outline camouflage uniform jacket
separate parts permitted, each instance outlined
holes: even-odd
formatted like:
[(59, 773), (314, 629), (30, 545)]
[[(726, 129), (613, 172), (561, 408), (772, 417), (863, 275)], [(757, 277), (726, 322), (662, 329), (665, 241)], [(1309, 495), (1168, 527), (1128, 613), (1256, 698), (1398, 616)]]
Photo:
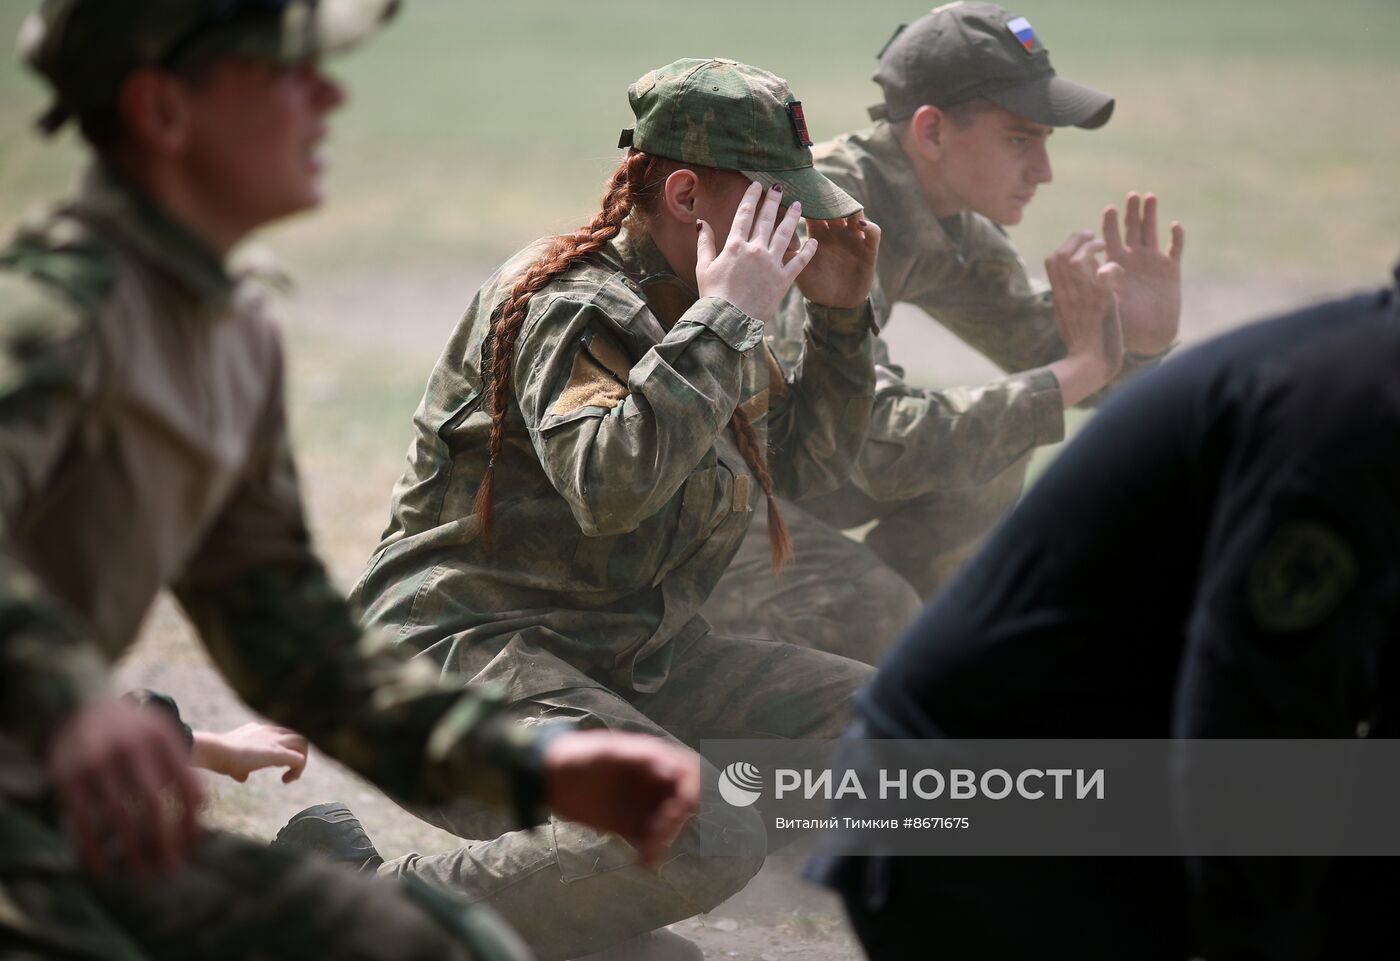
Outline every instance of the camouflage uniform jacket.
[(844, 480), (864, 436), (873, 392), (871, 309), (833, 310), (809, 305), (795, 372), (784, 380), (762, 342), (763, 325), (720, 298), (700, 298), (676, 277), (650, 239), (623, 236), (533, 296), (517, 347), (505, 447), (496, 466), (495, 544), (485, 549), (471, 504), (484, 469), (490, 419), (481, 402), (483, 339), (514, 278), (540, 253), (537, 247), (522, 252), (485, 283), (450, 339), (418, 408), (408, 466), (394, 493), (391, 522), (354, 595), (370, 623), (393, 630), (402, 642), (465, 674), (502, 681), (518, 697), (559, 687), (559, 662), (619, 692), (656, 690), (666, 677), (674, 648), (709, 629), (697, 612), (732, 557), (763, 498), (727, 427), (735, 408), (744, 409), (765, 441), (777, 490), (790, 497), (831, 490)]
[(522, 735), (491, 720), (493, 701), (477, 691), (441, 686), (436, 674), (366, 640), (312, 553), (287, 440), (280, 336), (268, 318), (261, 285), (231, 278), (214, 253), (108, 170), (91, 172), (77, 199), (23, 228), (0, 254), (0, 769), (0, 796), (24, 797), (44, 790), (35, 761), (64, 717), (104, 690), (107, 667), (130, 646), (157, 591), (171, 585), (219, 666), (251, 706), (302, 733), (398, 796), (429, 801), (464, 795), (504, 802), (513, 787), (537, 790)]
[[(1000, 227), (970, 211), (941, 222), (932, 212), (890, 125), (882, 123), (814, 147), (816, 168), (865, 205), (865, 213), (882, 228), (878, 273), (877, 319), (883, 327), (895, 302), (914, 303), (1010, 375), (979, 388), (919, 389), (905, 382), (903, 369), (892, 362), (883, 340), (876, 346), (877, 390), (869, 437), (852, 478), (854, 485), (877, 501), (903, 500), (926, 494), (982, 486), (1036, 447), (1060, 441), (1064, 435), (1063, 401), (1057, 378), (1043, 367), (1066, 355), (1057, 330), (1050, 290), (1029, 280), (1025, 266)], [(773, 349), (788, 364), (800, 345), (800, 311), (787, 302), (775, 326)]]

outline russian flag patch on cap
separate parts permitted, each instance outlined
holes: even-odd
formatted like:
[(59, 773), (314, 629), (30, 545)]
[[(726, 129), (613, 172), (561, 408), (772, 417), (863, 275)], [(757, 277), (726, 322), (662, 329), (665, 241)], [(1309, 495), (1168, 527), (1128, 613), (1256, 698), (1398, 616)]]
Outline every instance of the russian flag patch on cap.
[(1019, 41), (1028, 53), (1033, 53), (1037, 42), (1036, 36), (1028, 20), (1023, 17), (1017, 17), (1007, 23), (1007, 27)]

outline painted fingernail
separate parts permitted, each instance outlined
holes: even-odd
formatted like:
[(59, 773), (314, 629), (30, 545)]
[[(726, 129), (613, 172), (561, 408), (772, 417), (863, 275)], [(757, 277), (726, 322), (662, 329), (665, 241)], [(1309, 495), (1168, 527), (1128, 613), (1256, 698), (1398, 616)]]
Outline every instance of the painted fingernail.
[(697, 231), (697, 233), (702, 232), (703, 228), (702, 222), (697, 220), (695, 223), (695, 227)]
[(781, 184), (775, 184), (771, 189), (776, 193), (782, 193), (783, 188)]

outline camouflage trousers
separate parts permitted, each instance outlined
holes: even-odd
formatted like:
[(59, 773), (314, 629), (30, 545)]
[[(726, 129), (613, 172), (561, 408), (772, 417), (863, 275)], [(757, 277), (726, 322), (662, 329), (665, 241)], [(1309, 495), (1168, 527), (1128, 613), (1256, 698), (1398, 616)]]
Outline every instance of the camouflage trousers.
[[(491, 907), (518, 931), (542, 961), (582, 956), (713, 908), (744, 887), (761, 866), (766, 839), (762, 820), (753, 808), (707, 810), (684, 829), (657, 872), (638, 867), (634, 849), (622, 840), (554, 819), (537, 829), (513, 831), (499, 813), (466, 804), (414, 813), (463, 838), (488, 840), (442, 854), (411, 854), (384, 864), (381, 874), (414, 875)], [(693, 746), (705, 738), (835, 738), (848, 723), (856, 690), (873, 672), (867, 667), (847, 659), (767, 641), (706, 634), (676, 653), (667, 680), (656, 693), (616, 693), (556, 658), (535, 656), (529, 662), (534, 674), (547, 673), (560, 688), (514, 700), (508, 712), (525, 723), (565, 719), (585, 728), (605, 728), (664, 736)], [(706, 763), (701, 777), (713, 785), (719, 774)]]
[[(794, 544), (793, 560), (779, 576), (771, 568), (765, 513), (758, 510), (739, 551), (701, 612), (719, 631), (759, 632), (770, 639), (838, 654), (867, 663), (877, 663), (930, 600), (977, 550), (988, 531), (1012, 508), (1022, 489), (1028, 458), (1023, 458), (981, 488), (929, 494), (904, 501), (877, 502), (849, 484), (832, 494), (793, 504), (784, 500), (780, 506)], [(873, 523), (861, 543), (841, 532)]]
[(29, 809), (0, 805), (0, 958), (76, 961), (304, 961), (311, 958), (350, 961), (528, 961), (528, 951), (499, 919), (420, 884), (413, 888), (356, 875), (328, 862), (293, 856), (244, 839), (208, 833), (179, 872), (167, 878), (97, 880), (78, 869), (67, 841), (49, 820)]

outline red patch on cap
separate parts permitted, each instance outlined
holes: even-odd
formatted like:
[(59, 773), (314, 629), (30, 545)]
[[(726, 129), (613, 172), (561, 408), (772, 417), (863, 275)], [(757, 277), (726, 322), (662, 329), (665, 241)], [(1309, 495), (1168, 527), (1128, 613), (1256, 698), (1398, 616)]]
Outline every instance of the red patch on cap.
[(809, 147), (813, 145), (808, 129), (802, 104), (799, 100), (787, 103), (787, 108), (800, 146)]

